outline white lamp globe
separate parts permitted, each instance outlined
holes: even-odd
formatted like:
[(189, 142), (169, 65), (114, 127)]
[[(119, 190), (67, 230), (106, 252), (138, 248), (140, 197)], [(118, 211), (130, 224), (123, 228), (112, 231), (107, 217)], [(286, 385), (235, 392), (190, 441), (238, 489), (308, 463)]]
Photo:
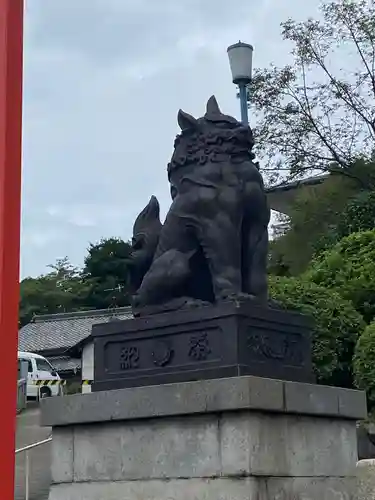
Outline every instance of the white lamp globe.
[(227, 51), (231, 70), (233, 83), (237, 84), (241, 83), (245, 85), (251, 83), (252, 73), (252, 69), (253, 47), (252, 45), (239, 41), (239, 42), (228, 47)]

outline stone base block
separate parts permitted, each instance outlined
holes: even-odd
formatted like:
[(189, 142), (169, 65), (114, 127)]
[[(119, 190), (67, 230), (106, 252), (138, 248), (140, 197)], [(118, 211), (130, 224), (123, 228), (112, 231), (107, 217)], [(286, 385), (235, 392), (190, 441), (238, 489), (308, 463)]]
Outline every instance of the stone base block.
[(123, 481), (112, 483), (103, 482), (54, 485), (51, 490), (49, 500), (180, 500), (316, 500), (354, 500), (354, 484), (352, 479), (340, 478), (301, 478), (295, 479), (283, 478), (259, 480), (245, 477), (243, 478), (217, 478), (209, 479), (205, 478), (166, 480), (153, 480), (145, 482)]
[(375, 500), (375, 459), (368, 459), (364, 460), (360, 460), (357, 464), (357, 500)]
[(55, 483), (68, 482), (113, 481), (197, 477), (285, 476), (292, 477), (328, 477), (353, 476), (357, 459), (355, 427), (349, 422), (338, 422), (334, 420), (282, 415), (266, 415), (246, 411), (222, 416), (213, 414), (192, 416), (188, 421), (181, 417), (165, 420), (154, 420), (124, 424), (120, 422), (103, 425), (89, 425), (72, 429), (56, 429), (54, 433), (53, 448), (52, 476)]
[(66, 397), (42, 402), (42, 423), (53, 426), (52, 459), (52, 487), (49, 500), (212, 500), (354, 500), (355, 468), (357, 460), (356, 419), (366, 415), (365, 397), (362, 392), (251, 377), (229, 379), (127, 389)]

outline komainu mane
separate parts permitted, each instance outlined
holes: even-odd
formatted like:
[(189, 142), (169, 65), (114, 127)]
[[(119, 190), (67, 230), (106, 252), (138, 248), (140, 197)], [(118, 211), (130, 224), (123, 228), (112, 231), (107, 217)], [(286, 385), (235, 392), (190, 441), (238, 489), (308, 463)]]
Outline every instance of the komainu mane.
[(198, 119), (180, 110), (178, 114), (178, 121), (181, 131), (175, 140), (173, 156), (168, 166), (168, 173), (172, 202), (164, 223), (160, 222), (158, 201), (154, 196), (137, 218), (133, 230), (133, 251), (131, 265), (131, 279), (134, 290), (133, 308), (136, 315), (143, 311), (154, 312), (247, 297), (265, 305), (268, 301), (266, 268), (268, 248), (268, 227), (270, 212), (267, 202), (262, 178), (252, 152), (254, 141), (251, 129), (221, 112), (213, 95), (208, 101), (206, 114)]

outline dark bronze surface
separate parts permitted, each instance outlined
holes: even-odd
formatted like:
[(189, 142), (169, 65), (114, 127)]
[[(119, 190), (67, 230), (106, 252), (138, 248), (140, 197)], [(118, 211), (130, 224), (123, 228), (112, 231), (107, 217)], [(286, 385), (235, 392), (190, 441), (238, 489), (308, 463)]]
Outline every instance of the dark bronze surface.
[(95, 346), (95, 368), (93, 390), (98, 390), (245, 375), (252, 375), (312, 383), (310, 326), (304, 316), (281, 310), (269, 300), (267, 282), (268, 226), (270, 215), (261, 174), (252, 152), (254, 141), (251, 129), (221, 112), (215, 98), (211, 97), (207, 104), (206, 114), (199, 120), (180, 110), (177, 117), (181, 132), (175, 140), (173, 156), (168, 166), (168, 175), (172, 202), (164, 223), (160, 222), (158, 199), (153, 196), (134, 222), (130, 267), (134, 319), (93, 326)]
[(219, 305), (152, 315), (113, 323), (105, 323), (94, 326), (92, 334), (95, 342), (95, 368), (93, 390), (104, 390), (117, 388), (246, 375), (252, 375), (304, 382), (313, 382), (311, 358), (310, 323), (303, 315), (266, 307), (256, 306), (251, 301), (224, 302)]
[(160, 222), (158, 200), (153, 196), (149, 203), (136, 219), (133, 230), (133, 250), (131, 262), (131, 281), (134, 292), (133, 309), (135, 315), (148, 315), (166, 311), (199, 306), (244, 297), (251, 298), (258, 303), (266, 305), (268, 300), (266, 267), (268, 246), (268, 235), (267, 228), (270, 216), (262, 178), (252, 152), (254, 141), (251, 129), (221, 112), (215, 98), (211, 97), (208, 102), (206, 114), (199, 120), (180, 110), (177, 118), (182, 132), (175, 140), (174, 151), (168, 170), (172, 203), (164, 223)]

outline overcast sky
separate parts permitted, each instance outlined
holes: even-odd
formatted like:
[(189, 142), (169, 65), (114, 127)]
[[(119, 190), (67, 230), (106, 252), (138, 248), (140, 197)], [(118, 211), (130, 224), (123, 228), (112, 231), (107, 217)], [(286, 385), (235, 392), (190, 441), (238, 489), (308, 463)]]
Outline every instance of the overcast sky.
[(214, 93), (223, 111), (239, 116), (239, 109), (230, 75), (226, 52), (227, 46), (241, 39), (254, 45), (254, 66), (264, 66), (272, 62), (281, 65), (289, 61), (288, 46), (281, 42), (279, 23), (289, 17), (303, 18), (317, 13), (318, 0), (257, 0), (114, 0), (26, 0), (25, 39), (23, 173), (23, 202), (21, 276), (37, 275), (46, 271), (46, 266), (67, 254), (74, 265), (81, 265), (89, 242), (96, 242), (102, 237), (120, 236), (125, 239), (130, 238), (133, 220), (154, 193), (159, 199), (164, 215), (170, 203), (166, 166), (171, 156), (174, 138), (178, 130), (176, 117), (179, 107), (197, 116), (203, 115), (207, 98)]

